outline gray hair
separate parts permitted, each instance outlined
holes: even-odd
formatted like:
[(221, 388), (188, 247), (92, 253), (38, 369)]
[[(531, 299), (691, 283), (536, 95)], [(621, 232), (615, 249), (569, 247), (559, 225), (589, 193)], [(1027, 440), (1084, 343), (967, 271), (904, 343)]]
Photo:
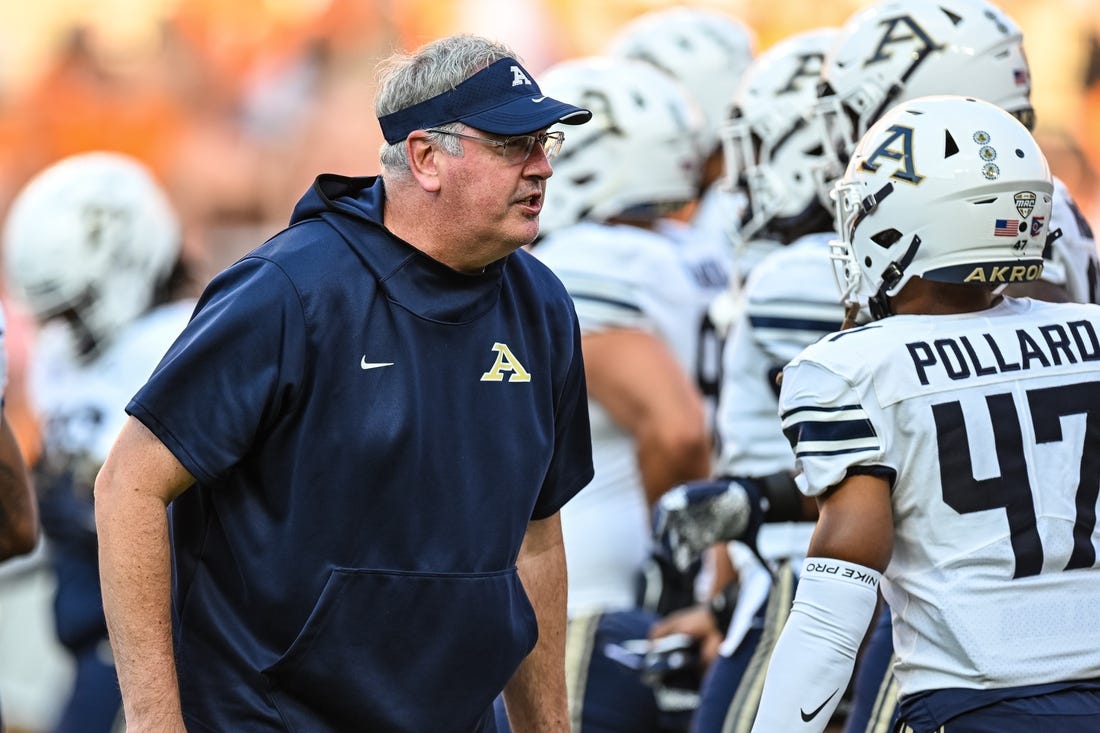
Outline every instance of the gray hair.
[[(379, 87), (375, 102), (375, 114), (379, 117), (401, 110), (453, 89), (478, 71), (503, 58), (519, 58), (517, 54), (502, 43), (471, 34), (456, 34), (426, 44), (411, 54), (398, 52), (379, 65)], [(393, 144), (383, 143), (380, 150), (380, 162), (384, 171), (399, 174), (409, 171), (409, 162), (403, 140)], [(462, 151), (460, 140), (450, 135), (433, 135), (435, 143), (450, 155), (460, 155)], [(459, 131), (465, 126), (457, 122), (437, 125), (440, 130)]]

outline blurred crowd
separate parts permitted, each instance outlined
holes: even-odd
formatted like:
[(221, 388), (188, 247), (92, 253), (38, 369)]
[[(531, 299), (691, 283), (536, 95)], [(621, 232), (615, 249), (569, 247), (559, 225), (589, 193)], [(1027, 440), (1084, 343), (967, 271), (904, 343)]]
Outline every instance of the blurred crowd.
[[(557, 60), (594, 51), (615, 26), (640, 13), (671, 2), (624, 0), (594, 5), (570, 0), (455, 0), (446, 4), (424, 0), (240, 0), (229, 4), (212, 0), (178, 0), (168, 3), (94, 3), (52, 12), (56, 19), (41, 29), (31, 62), (13, 58), (20, 72), (0, 75), (0, 214), (14, 193), (35, 171), (67, 155), (100, 148), (128, 153), (149, 164), (164, 182), (183, 212), (191, 255), (211, 274), (256, 240), (256, 231), (274, 231), (283, 221), (289, 206), (319, 171), (360, 174), (370, 172), (380, 138), (373, 114), (373, 67), (394, 49), (411, 48), (448, 31), (467, 30), (501, 38), (517, 49), (536, 73)], [(1024, 27), (1031, 49), (1037, 109), (1043, 110), (1039, 133), (1053, 140), (1056, 167), (1085, 207), (1098, 196), (1092, 189), (1092, 165), (1100, 160), (1096, 116), (1083, 113), (1100, 105), (1100, 26), (1086, 0), (1038, 4), (1011, 0), (1002, 4)], [(730, 11), (755, 30), (761, 51), (792, 32), (839, 22), (862, 4), (856, 0), (824, 4), (795, 0), (769, 2), (729, 1), (704, 3)], [(38, 11), (7, 9), (4, 27), (18, 34), (21, 14), (29, 19)], [(123, 24), (111, 11), (146, 16)]]
[[(464, 30), (500, 37), (518, 50), (535, 74), (558, 60), (595, 51), (616, 26), (641, 13), (672, 2), (625, 0), (594, 5), (573, 0), (458, 0), (442, 3), (419, 0), (240, 0), (231, 3), (203, 0), (128, 4), (116, 1), (54, 12), (29, 60), (11, 58), (20, 72), (0, 73), (0, 215), (14, 193), (37, 170), (68, 155), (101, 148), (130, 154), (148, 164), (165, 184), (186, 221), (188, 251), (203, 272), (212, 273), (257, 241), (257, 235), (278, 230), (293, 202), (318, 172), (369, 174), (381, 139), (373, 113), (373, 67), (395, 49), (412, 48), (443, 33)], [(1029, 42), (1040, 131), (1055, 167), (1087, 210), (1096, 198), (1093, 168), (1100, 160), (1100, 115), (1085, 113), (1100, 106), (1100, 25), (1087, 0), (1040, 4), (1011, 0), (1001, 4), (1022, 25)], [(837, 2), (727, 0), (705, 3), (729, 11), (755, 30), (760, 51), (793, 32), (838, 23), (862, 4), (856, 0)], [(19, 33), (19, 19), (43, 10), (1, 10), (8, 33)], [(141, 22), (121, 23), (111, 10), (146, 16)]]

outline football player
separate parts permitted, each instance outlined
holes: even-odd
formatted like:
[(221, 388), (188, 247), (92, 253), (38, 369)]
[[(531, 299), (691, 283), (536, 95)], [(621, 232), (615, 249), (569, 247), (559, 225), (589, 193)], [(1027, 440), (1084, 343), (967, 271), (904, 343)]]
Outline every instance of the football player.
[(108, 733), (121, 717), (121, 702), (101, 604), (92, 493), (95, 477), (126, 415), (123, 408), (133, 392), (145, 381), (189, 317), (195, 303), (175, 296), (188, 280), (180, 258), (181, 230), (177, 216), (161, 187), (142, 163), (117, 153), (95, 152), (68, 157), (38, 173), (15, 197), (3, 233), (5, 274), (12, 291), (27, 307), (39, 327), (28, 370), (30, 402), (42, 431), (42, 452), (33, 470), (50, 561), (57, 578), (54, 606), (56, 635), (75, 661), (75, 674), (71, 694), (60, 715), (55, 732)]
[(714, 8), (678, 6), (653, 10), (635, 18), (621, 27), (609, 41), (607, 54), (637, 59), (653, 64), (680, 82), (704, 112), (704, 123), (699, 132), (699, 150), (703, 158), (698, 181), (698, 199), (691, 214), (692, 230), (669, 226), (667, 232), (687, 240), (694, 237), (724, 245), (727, 249), (735, 232), (731, 227), (739, 216), (743, 201), (736, 191), (723, 185), (724, 161), (720, 140), (720, 131), (729, 114), (729, 106), (743, 74), (753, 59), (756, 41), (754, 31), (735, 17)]
[[(727, 548), (738, 575), (737, 583), (715, 595), (707, 606), (674, 613), (659, 625), (657, 633), (692, 633), (708, 638), (720, 634), (720, 652), (708, 671), (693, 731), (748, 731), (758, 699), (763, 668), (788, 610), (796, 572), (807, 547), (815, 511), (805, 503), (794, 483), (794, 458), (779, 426), (777, 372), (804, 347), (840, 327), (843, 316), (828, 255), (833, 215), (820, 204), (812, 170), (822, 163), (820, 140), (810, 120), (823, 58), (837, 32), (824, 27), (791, 36), (758, 55), (742, 78), (723, 137), (729, 182), (745, 191), (747, 205), (739, 225), (739, 261), (748, 278), (739, 294), (738, 315), (725, 347), (717, 426), (722, 448), (716, 485), (747, 485), (766, 498), (769, 510), (756, 542), (761, 559), (745, 543), (733, 542)], [(688, 486), (689, 501), (702, 502), (708, 485)]]
[(891, 610), (902, 730), (1091, 732), (1100, 716), (1100, 637), (1091, 610), (1099, 600), (1096, 515), (1100, 352), (1100, 309), (1091, 304), (1052, 303), (997, 294), (1001, 285), (1034, 281), (1042, 276), (1054, 187), (1047, 163), (1027, 128), (1003, 109), (972, 97), (936, 96), (913, 99), (889, 110), (860, 140), (836, 189), (840, 273), (845, 304), (866, 307), (873, 322), (828, 336), (806, 350), (783, 371), (780, 407), (783, 428), (796, 454), (805, 495), (817, 498), (820, 514), (786, 625), (771, 660), (754, 731), (823, 731), (849, 682), (856, 654), (876, 610), (879, 587)]
[[(827, 163), (814, 169), (820, 177), (819, 193), (827, 203), (832, 184), (840, 174), (855, 142), (890, 106), (924, 95), (953, 94), (972, 96), (996, 104), (1018, 118), (1029, 130), (1034, 128), (1035, 112), (1030, 101), (1031, 78), (1020, 28), (1003, 10), (986, 0), (948, 0), (931, 4), (919, 0), (878, 0), (846, 20), (822, 68), (821, 101), (815, 113)], [(1004, 293), (1057, 301), (1100, 302), (1096, 243), (1091, 229), (1062, 182), (1054, 177), (1054, 201), (1050, 219), (1044, 225), (1048, 238), (1043, 254), (1046, 266), (1040, 279), (1027, 282), (1001, 283)], [(884, 610), (859, 665), (860, 675), (846, 733), (863, 733), (890, 724), (896, 692), (889, 670), (889, 613)], [(1029, 218), (1031, 202), (1027, 196), (1019, 202), (1016, 221)], [(867, 682), (877, 678), (882, 685)]]

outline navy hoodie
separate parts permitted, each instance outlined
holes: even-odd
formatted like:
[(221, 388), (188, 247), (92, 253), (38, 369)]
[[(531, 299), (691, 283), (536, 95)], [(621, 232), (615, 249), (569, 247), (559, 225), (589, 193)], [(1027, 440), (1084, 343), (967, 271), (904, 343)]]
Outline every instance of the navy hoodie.
[(551, 516), (592, 477), (591, 450), (579, 332), (570, 297), (550, 271), (523, 250), (499, 260), (479, 275), (461, 274), (427, 257), (384, 229), (382, 180), (322, 175), (296, 207), (289, 227), (224, 271), (207, 286), (191, 322), (126, 409), (156, 434), (198, 481), (170, 506), (174, 562), (173, 603), (176, 658), (185, 717), (190, 731), (361, 731), (435, 733), (493, 731), (491, 703), (538, 638), (535, 617), (514, 567), (528, 521)]

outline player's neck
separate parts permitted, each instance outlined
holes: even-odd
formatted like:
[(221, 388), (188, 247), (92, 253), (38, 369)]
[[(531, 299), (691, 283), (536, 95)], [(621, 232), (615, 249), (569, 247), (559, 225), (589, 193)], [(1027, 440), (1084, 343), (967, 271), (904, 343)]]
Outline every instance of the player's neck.
[(1001, 299), (987, 285), (939, 283), (913, 277), (890, 302), (893, 312), (897, 314), (930, 315), (948, 315), (982, 311), (991, 307)]

